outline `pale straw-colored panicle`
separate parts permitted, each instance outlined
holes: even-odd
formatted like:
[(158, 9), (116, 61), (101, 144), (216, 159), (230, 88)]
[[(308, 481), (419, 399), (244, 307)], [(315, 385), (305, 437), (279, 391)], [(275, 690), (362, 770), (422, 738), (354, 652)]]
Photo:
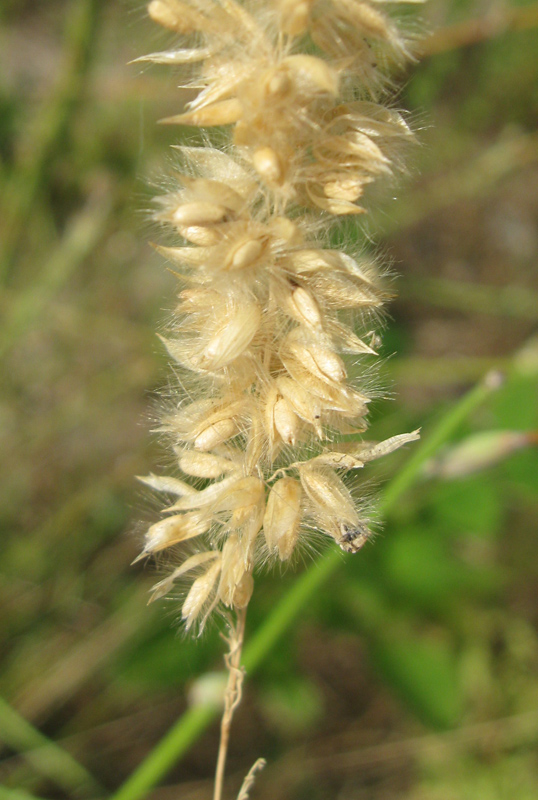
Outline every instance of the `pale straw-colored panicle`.
[[(369, 463), (418, 438), (418, 430), (375, 443), (358, 438), (368, 427), (368, 407), (373, 395), (368, 367), (380, 342), (374, 327), (387, 296), (375, 263), (357, 251), (331, 248), (329, 232), (336, 219), (364, 214), (368, 187), (401, 167), (401, 148), (413, 137), (402, 115), (381, 103), (391, 67), (410, 58), (410, 42), (386, 7), (398, 10), (398, 1), (366, 0), (150, 0), (148, 14), (175, 37), (170, 49), (139, 60), (177, 66), (193, 99), (161, 122), (205, 129), (206, 146), (177, 145), (178, 168), (166, 195), (156, 198), (155, 220), (167, 228), (173, 241), (156, 247), (170, 263), (179, 280), (178, 302), (163, 342), (173, 362), (178, 387), (161, 418), (159, 430), (167, 437), (177, 463), (177, 474), (141, 478), (146, 485), (166, 498), (162, 519), (149, 527), (140, 558), (170, 550), (178, 565), (152, 588), (152, 601), (184, 588), (181, 612), (185, 628), (201, 631), (213, 610), (227, 610), (228, 673), (213, 799), (221, 800), (231, 721), (242, 694), (241, 656), (247, 607), (253, 591), (255, 568), (270, 560), (287, 564), (313, 533), (334, 540), (344, 552), (357, 553), (371, 536), (369, 503), (354, 476)], [(263, 760), (257, 761), (245, 779), (238, 800), (245, 800)]]
[[(152, 600), (168, 594), (176, 584), (187, 583), (181, 612), (187, 628), (200, 628), (215, 608), (244, 609), (251, 598), (255, 567), (271, 558), (287, 563), (313, 528), (332, 539), (346, 552), (356, 552), (371, 535), (356, 481), (348, 477), (369, 462), (417, 438), (418, 432), (399, 435), (379, 444), (358, 441), (357, 435), (366, 430), (370, 392), (367, 364), (375, 355), (378, 340), (373, 328), (387, 294), (372, 260), (354, 251), (344, 252), (329, 247), (327, 232), (337, 217), (363, 214), (366, 187), (400, 167), (401, 146), (413, 137), (402, 115), (378, 102), (388, 84), (388, 70), (409, 57), (410, 43), (389, 12), (399, 4), (369, 0), (151, 0), (148, 15), (174, 36), (170, 49), (140, 59), (177, 66), (194, 99), (162, 122), (207, 129), (207, 147), (177, 146), (178, 166), (174, 187), (156, 201), (155, 219), (169, 230), (176, 241), (156, 248), (169, 260), (180, 281), (178, 303), (164, 341), (182, 389), (162, 417), (160, 428), (175, 453), (179, 472), (174, 477), (151, 475), (141, 480), (166, 498), (162, 519), (148, 528), (142, 557), (174, 547), (184, 560), (154, 587)], [(229, 132), (223, 150), (210, 143), (214, 127)]]

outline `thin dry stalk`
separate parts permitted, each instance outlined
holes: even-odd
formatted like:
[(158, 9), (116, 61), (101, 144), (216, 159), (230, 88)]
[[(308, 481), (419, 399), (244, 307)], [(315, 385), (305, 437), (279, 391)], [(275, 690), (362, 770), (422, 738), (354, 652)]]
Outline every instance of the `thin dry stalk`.
[(248, 800), (250, 790), (254, 784), (256, 778), (256, 774), (266, 766), (266, 762), (264, 758), (259, 758), (250, 769), (244, 780), (240, 791), (237, 800)]
[(224, 710), (221, 722), (220, 742), (216, 768), (213, 800), (221, 800), (222, 796), (225, 769), (233, 715), (241, 700), (244, 671), (241, 667), (241, 658), (244, 636), (246, 616), (246, 607), (237, 611), (236, 621), (235, 625), (230, 624), (230, 634), (227, 640), (229, 644), (229, 651), (225, 656), (225, 663), (228, 670), (228, 680), (224, 700)]

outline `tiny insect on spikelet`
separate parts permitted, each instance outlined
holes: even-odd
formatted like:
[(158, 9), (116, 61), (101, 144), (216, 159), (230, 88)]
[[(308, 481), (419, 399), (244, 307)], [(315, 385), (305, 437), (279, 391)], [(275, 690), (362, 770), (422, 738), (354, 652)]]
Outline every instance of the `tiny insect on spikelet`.
[[(402, 115), (378, 101), (385, 96), (389, 69), (409, 58), (409, 41), (385, 9), (399, 4), (367, 0), (151, 0), (148, 15), (172, 34), (171, 48), (139, 60), (179, 66), (185, 87), (195, 92), (194, 99), (161, 122), (205, 130), (207, 147), (177, 146), (178, 168), (171, 191), (156, 200), (155, 219), (171, 230), (175, 243), (157, 248), (168, 259), (179, 278), (178, 305), (164, 342), (178, 377), (178, 394), (162, 417), (160, 429), (169, 440), (177, 463), (177, 475), (141, 478), (168, 499), (162, 518), (147, 531), (142, 557), (171, 548), (182, 557), (177, 567), (154, 587), (152, 600), (170, 593), (177, 581), (191, 581), (181, 608), (185, 627), (201, 630), (211, 611), (231, 609), (239, 620), (232, 630), (228, 663), (231, 679), (225, 713), (228, 726), (241, 689), (237, 679), (245, 610), (252, 594), (255, 568), (271, 559), (287, 563), (314, 528), (348, 552), (357, 552), (371, 535), (355, 475), (369, 462), (419, 437), (416, 431), (377, 444), (358, 439), (366, 429), (370, 396), (369, 366), (378, 340), (372, 330), (387, 296), (373, 261), (350, 248), (349, 253), (330, 248), (328, 232), (340, 218), (364, 214), (364, 195), (372, 182), (391, 176), (399, 164), (401, 147), (413, 137)], [(225, 747), (219, 759), (216, 799), (221, 791)], [(350, 364), (357, 379), (348, 378)]]

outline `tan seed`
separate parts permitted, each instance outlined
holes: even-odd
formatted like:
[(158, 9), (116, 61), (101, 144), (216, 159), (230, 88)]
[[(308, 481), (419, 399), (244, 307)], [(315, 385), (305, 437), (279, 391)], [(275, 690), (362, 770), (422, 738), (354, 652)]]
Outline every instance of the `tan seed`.
[(184, 451), (179, 460), (180, 469), (186, 474), (195, 477), (199, 477), (208, 479), (217, 478), (227, 472), (233, 471), (235, 466), (232, 462), (225, 458), (209, 453), (190, 450)]
[(199, 615), (203, 607), (208, 600), (213, 589), (221, 568), (220, 559), (210, 566), (206, 573), (197, 578), (192, 585), (182, 608), (182, 616), (186, 623), (186, 629), (188, 630)]
[(236, 98), (229, 98), (192, 111), (160, 120), (160, 124), (174, 124), (200, 126), (201, 127), (208, 126), (208, 127), (233, 124), (239, 121), (243, 114), (243, 108), (241, 102)]
[(174, 223), (181, 227), (210, 225), (220, 223), (224, 221), (230, 213), (231, 210), (222, 205), (206, 201), (195, 201), (195, 202), (183, 204), (177, 208), (172, 217)]
[(299, 422), (298, 418), (291, 406), (285, 398), (281, 397), (276, 402), (274, 408), (274, 423), (276, 429), (283, 441), (287, 444), (294, 445), (296, 442), (298, 430)]
[(257, 239), (248, 239), (241, 241), (232, 248), (226, 257), (224, 266), (228, 269), (242, 269), (252, 265), (258, 259), (261, 254), (263, 249), (263, 245), (261, 241)]
[(253, 156), (253, 164), (255, 169), (264, 180), (270, 184), (274, 184), (279, 185), (283, 179), (283, 169), (277, 154), (271, 147), (264, 147), (256, 150)]
[(271, 488), (263, 521), (263, 529), (267, 545), (270, 551), (278, 550), (279, 556), (282, 561), (287, 560), (291, 555), (297, 542), (301, 513), (301, 486), (298, 481), (288, 477), (278, 480)]
[(194, 439), (194, 446), (197, 450), (204, 451), (209, 451), (231, 438), (239, 431), (233, 418), (225, 418), (209, 425), (200, 432)]

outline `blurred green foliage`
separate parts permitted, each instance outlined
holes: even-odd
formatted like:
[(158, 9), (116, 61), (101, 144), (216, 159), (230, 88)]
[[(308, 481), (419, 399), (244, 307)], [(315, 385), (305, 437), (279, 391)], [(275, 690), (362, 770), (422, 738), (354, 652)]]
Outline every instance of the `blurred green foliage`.
[[(186, 691), (204, 674), (220, 668), (222, 645), (215, 625), (199, 641), (181, 636), (173, 603), (146, 608), (146, 591), (156, 578), (152, 566), (129, 567), (145, 524), (157, 510), (132, 479), (168, 459), (149, 435), (154, 400), (166, 380), (165, 359), (153, 334), (174, 299), (174, 280), (144, 242), (157, 236), (146, 220), (150, 181), (162, 174), (176, 131), (153, 124), (179, 105), (173, 79), (163, 70), (141, 70), (126, 63), (154, 47), (157, 36), (138, 7), (93, 0), (3, 3), (0, 13), (0, 254), (1, 452), (0, 539), (0, 694), (19, 717), (0, 712), (0, 797), (100, 797), (120, 786), (186, 709)], [(538, 509), (538, 451), (531, 446), (477, 474), (446, 481), (423, 474), (392, 509), (373, 545), (343, 562), (249, 679), (233, 731), (230, 780), (237, 780), (260, 754), (272, 763), (256, 785), (256, 798), (364, 798), (525, 800), (538, 794), (538, 630), (536, 536)], [(538, 345), (536, 331), (538, 284), (538, 13), (536, 4), (433, 0), (422, 12), (431, 31), (422, 61), (403, 77), (398, 105), (410, 109), (421, 145), (410, 156), (410, 172), (395, 203), (378, 197), (367, 231), (396, 262), (399, 292), (385, 336), (383, 381), (395, 398), (374, 403), (372, 438), (422, 426), (425, 436), (466, 390), (494, 366), (506, 373), (505, 382), (458, 430), (446, 447), (480, 430), (538, 430)], [(209, 730), (166, 778), (186, 798), (207, 797), (216, 751), (216, 729)], [(254, 636), (298, 578), (277, 571), (258, 579), (247, 635)], [(369, 471), (378, 486), (403, 468), (411, 448)], [(40, 752), (39, 734), (60, 748)]]

